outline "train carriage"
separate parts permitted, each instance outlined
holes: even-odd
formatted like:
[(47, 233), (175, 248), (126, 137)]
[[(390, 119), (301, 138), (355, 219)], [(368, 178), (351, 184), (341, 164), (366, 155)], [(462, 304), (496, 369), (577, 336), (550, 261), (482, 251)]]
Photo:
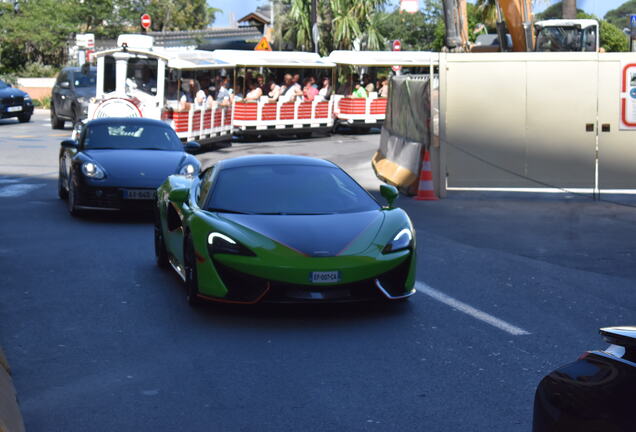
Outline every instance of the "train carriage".
[[(336, 122), (350, 127), (365, 128), (379, 127), (383, 124), (386, 114), (387, 95), (380, 94), (377, 83), (387, 80), (393, 73), (410, 73), (415, 74), (432, 73), (438, 61), (434, 53), (425, 51), (334, 51), (325, 59), (337, 65), (336, 74), (338, 78), (335, 94), (332, 98), (334, 102), (334, 114)], [(356, 83), (365, 90), (356, 92)], [(366, 89), (369, 84), (373, 86)]]
[(330, 131), (333, 126), (333, 102), (330, 98), (316, 97), (309, 101), (301, 95), (295, 96), (283, 95), (274, 99), (268, 96), (266, 91), (256, 100), (245, 100), (249, 82), (255, 82), (260, 75), (264, 86), (283, 84), (285, 74), (293, 75), (297, 74), (304, 78), (311, 76), (316, 78), (327, 77), (333, 81), (335, 65), (314, 53), (302, 52), (254, 51), (227, 50), (214, 50), (214, 58), (236, 65), (233, 82), (235, 95), (233, 124), (237, 134), (242, 135), (291, 134), (307, 136), (313, 132)]
[[(215, 58), (212, 52), (192, 49), (173, 49), (154, 46), (152, 37), (141, 35), (121, 35), (118, 39), (118, 48), (99, 52), (94, 55), (97, 61), (97, 82), (96, 95), (89, 105), (88, 120), (104, 117), (142, 117), (160, 119), (169, 123), (182, 141), (196, 140), (203, 144), (231, 140), (233, 131), (232, 120), (232, 105), (230, 100), (216, 100), (214, 93), (224, 77), (233, 74), (234, 65)], [(207, 94), (199, 100), (195, 100), (194, 90), (189, 87), (193, 85)]]

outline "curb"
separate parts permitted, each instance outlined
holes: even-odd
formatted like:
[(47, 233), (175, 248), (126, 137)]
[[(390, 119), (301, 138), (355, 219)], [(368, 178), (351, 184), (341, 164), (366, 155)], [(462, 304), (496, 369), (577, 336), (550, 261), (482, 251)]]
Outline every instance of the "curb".
[(0, 347), (0, 432), (24, 432), (25, 430), (21, 413), (18, 405), (15, 388), (11, 379), (11, 372), (6, 357)]

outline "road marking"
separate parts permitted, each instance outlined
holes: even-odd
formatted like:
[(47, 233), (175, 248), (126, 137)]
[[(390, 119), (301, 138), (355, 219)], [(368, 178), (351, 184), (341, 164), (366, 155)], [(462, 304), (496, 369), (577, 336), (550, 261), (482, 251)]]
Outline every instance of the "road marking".
[(0, 187), (0, 198), (5, 198), (18, 197), (26, 194), (33, 190), (43, 187), (46, 184), (14, 184), (8, 186)]
[(17, 135), (10, 138), (14, 139), (29, 138), (35, 138), (35, 136), (33, 135)]
[(447, 295), (442, 292), (435, 289), (422, 282), (417, 281), (415, 284), (417, 291), (443, 303), (457, 310), (493, 326), (510, 334), (517, 336), (530, 334), (530, 332), (506, 322)]
[(49, 137), (61, 137), (70, 136), (70, 134), (68, 133), (58, 133), (56, 134), (48, 134)]

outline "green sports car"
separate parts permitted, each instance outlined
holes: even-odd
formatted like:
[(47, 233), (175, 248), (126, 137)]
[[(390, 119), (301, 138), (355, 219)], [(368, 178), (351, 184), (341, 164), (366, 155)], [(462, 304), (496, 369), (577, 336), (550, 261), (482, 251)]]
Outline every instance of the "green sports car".
[(249, 304), (261, 302), (340, 302), (382, 299), (391, 301), (406, 299), (415, 292), (415, 234), (410, 220), (404, 210), (391, 206), (398, 194), (393, 186), (381, 185), (381, 194), (388, 200), (388, 207), (383, 207), (345, 172), (333, 163), (315, 158), (284, 155), (259, 155), (226, 159), (207, 169), (197, 179), (173, 174), (157, 189), (155, 233), (155, 254), (159, 267), (172, 267), (185, 282), (188, 302), (194, 304), (202, 300)]

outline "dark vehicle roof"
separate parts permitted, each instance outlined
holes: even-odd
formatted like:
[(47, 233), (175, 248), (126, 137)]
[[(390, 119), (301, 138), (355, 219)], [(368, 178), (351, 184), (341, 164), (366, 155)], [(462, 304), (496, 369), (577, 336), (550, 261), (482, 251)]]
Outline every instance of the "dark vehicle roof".
[[(74, 66), (70, 66), (72, 67), (66, 67), (61, 70), (63, 71), (80, 72), (82, 71), (82, 67)], [(91, 66), (90, 69), (91, 72), (95, 72), (97, 67)]]
[(131, 118), (127, 117), (107, 117), (105, 118), (100, 118), (92, 120), (86, 123), (86, 126), (93, 126), (114, 124), (121, 125), (142, 125), (155, 126), (166, 127), (170, 128), (170, 126), (164, 122), (159, 120), (153, 119), (134, 117)]
[(224, 169), (248, 166), (269, 165), (305, 165), (329, 167), (336, 167), (336, 165), (328, 161), (311, 157), (290, 155), (271, 155), (256, 155), (242, 156), (223, 160), (219, 162), (218, 167)]

